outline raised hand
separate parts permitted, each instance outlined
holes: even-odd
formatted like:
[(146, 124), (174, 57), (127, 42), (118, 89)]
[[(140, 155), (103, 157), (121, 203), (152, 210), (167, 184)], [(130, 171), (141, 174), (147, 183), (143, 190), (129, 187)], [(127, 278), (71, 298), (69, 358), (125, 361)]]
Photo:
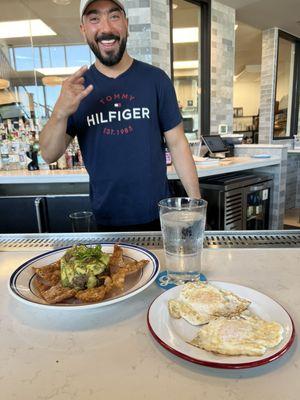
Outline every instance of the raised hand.
[(90, 94), (93, 89), (93, 85), (89, 85), (88, 87), (84, 88), (84, 80), (83, 75), (86, 71), (88, 67), (87, 66), (83, 66), (63, 82), (61, 91), (58, 99), (55, 105), (53, 112), (58, 115), (62, 117), (68, 117), (74, 113), (75, 113), (79, 106), (81, 101)]

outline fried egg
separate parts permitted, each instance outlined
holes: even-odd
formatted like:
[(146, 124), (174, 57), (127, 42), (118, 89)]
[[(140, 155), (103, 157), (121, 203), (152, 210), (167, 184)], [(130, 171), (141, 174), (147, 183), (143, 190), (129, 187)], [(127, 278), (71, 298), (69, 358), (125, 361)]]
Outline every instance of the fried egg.
[(211, 320), (220, 316), (227, 317), (238, 315), (245, 310), (246, 310), (250, 303), (248, 300), (241, 298), (233, 293), (232, 292), (217, 288), (208, 283), (190, 282), (185, 284), (180, 292), (179, 298), (168, 301), (168, 307), (170, 315), (174, 318), (183, 318), (191, 324), (194, 325), (200, 325), (208, 323)]
[(283, 338), (283, 328), (278, 322), (268, 322), (254, 315), (246, 316), (248, 315), (241, 315), (230, 319), (221, 317), (211, 321), (206, 325), (201, 328), (197, 335), (190, 343), (195, 346), (208, 351), (225, 355), (236, 355), (259, 356), (263, 355), (268, 348), (272, 348), (278, 345)]

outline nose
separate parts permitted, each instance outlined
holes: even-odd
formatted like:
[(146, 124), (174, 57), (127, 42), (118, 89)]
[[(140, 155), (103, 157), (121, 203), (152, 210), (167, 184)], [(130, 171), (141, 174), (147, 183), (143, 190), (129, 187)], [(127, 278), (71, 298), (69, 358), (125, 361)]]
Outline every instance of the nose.
[(110, 20), (108, 15), (103, 15), (101, 18), (99, 25), (99, 30), (102, 34), (103, 33), (111, 32), (111, 25)]

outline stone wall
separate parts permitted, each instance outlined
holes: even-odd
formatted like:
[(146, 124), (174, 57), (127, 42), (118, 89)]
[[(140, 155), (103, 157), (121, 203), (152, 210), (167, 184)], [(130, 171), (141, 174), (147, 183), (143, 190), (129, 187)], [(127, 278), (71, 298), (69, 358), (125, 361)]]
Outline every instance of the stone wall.
[(233, 87), (234, 65), (235, 43), (235, 10), (213, 0), (211, 14), (211, 134), (217, 134), (219, 129), (219, 124), (227, 124), (229, 133), (232, 131), (233, 121)]
[(297, 207), (300, 207), (300, 154), (293, 153), (289, 153), (287, 161), (287, 168), (286, 191), (286, 199), (285, 208), (286, 210)]
[(125, 3), (126, 10), (129, 21), (129, 36), (127, 49), (130, 55), (137, 59), (159, 67), (165, 71), (170, 76), (170, 25), (169, 4), (169, 0), (127, 0)]
[(276, 84), (276, 59), (278, 44), (278, 28), (273, 28), (262, 32), (262, 53), (261, 76), (260, 108), (259, 133), (259, 143), (272, 143), (273, 137), (274, 103)]

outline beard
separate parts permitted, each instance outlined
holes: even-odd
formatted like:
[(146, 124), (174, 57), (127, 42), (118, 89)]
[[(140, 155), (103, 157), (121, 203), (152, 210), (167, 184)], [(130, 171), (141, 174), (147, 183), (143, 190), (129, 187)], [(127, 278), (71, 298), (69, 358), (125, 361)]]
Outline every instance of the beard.
[[(120, 37), (113, 35), (103, 35), (99, 37), (96, 37), (94, 41), (87, 40), (87, 43), (97, 59), (104, 65), (109, 67), (118, 64), (121, 60), (125, 51), (127, 42), (127, 36), (122, 39), (120, 39)], [(119, 41), (119, 47), (118, 51), (108, 51), (107, 53), (103, 54), (101, 52), (97, 44), (100, 40), (109, 40), (111, 39), (115, 39)]]

